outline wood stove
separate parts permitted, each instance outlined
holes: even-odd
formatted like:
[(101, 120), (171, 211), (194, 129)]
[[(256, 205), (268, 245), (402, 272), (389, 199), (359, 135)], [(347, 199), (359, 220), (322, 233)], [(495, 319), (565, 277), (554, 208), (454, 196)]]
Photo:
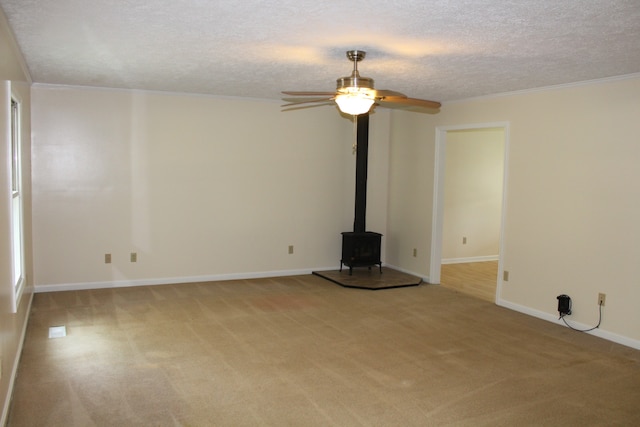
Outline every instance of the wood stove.
[(340, 271), (342, 271), (342, 264), (349, 266), (349, 274), (352, 275), (353, 267), (370, 267), (378, 264), (381, 274), (382, 268), (380, 257), (381, 240), (382, 234), (374, 232), (343, 232), (342, 251), (342, 255)]
[(342, 232), (342, 255), (340, 269), (342, 271), (343, 264), (349, 266), (349, 274), (352, 275), (354, 267), (371, 267), (377, 265), (382, 274), (381, 255), (381, 242), (382, 234), (366, 230), (366, 208), (367, 186), (368, 145), (369, 114), (357, 115), (357, 132), (356, 171), (355, 214), (353, 232)]

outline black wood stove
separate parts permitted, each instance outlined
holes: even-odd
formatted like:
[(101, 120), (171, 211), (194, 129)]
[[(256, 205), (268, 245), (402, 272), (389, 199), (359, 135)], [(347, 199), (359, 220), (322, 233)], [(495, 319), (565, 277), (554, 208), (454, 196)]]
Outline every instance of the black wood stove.
[(367, 171), (368, 163), (368, 144), (369, 114), (357, 115), (357, 127), (356, 176), (354, 232), (342, 232), (342, 255), (340, 269), (345, 265), (349, 267), (349, 274), (351, 275), (354, 267), (366, 267), (379, 266), (380, 273), (382, 273), (381, 252), (381, 242), (382, 234), (366, 230)]
[(341, 270), (343, 264), (348, 266), (350, 275), (351, 275), (354, 267), (370, 267), (378, 264), (380, 270), (382, 274), (382, 269), (380, 257), (381, 240), (382, 234), (374, 232), (343, 232)]

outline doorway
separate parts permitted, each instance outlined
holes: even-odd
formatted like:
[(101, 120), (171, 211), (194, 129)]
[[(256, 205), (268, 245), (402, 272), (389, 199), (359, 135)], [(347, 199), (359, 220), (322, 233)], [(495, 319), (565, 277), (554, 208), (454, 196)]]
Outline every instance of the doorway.
[(502, 256), (506, 191), (505, 185), (509, 128), (507, 123), (501, 122), (436, 128), (436, 153), (434, 191), (433, 233), (430, 272), (430, 282), (444, 285), (486, 300), (497, 302), (501, 291)]

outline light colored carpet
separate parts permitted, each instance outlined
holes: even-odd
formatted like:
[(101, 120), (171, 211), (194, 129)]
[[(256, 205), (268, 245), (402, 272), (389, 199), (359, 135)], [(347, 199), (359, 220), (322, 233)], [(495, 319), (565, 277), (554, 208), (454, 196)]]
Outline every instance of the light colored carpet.
[[(429, 285), (374, 291), (344, 288), (314, 275), (280, 278), (39, 294), (35, 295), (8, 426), (534, 426), (640, 425), (640, 352), (511, 311), (440, 286)], [(48, 339), (48, 327), (66, 325), (67, 337)]]

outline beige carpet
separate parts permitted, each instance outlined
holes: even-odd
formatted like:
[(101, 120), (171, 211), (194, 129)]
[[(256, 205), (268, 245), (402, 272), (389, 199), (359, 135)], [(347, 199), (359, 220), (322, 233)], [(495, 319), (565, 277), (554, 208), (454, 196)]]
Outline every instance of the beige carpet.
[[(524, 426), (640, 425), (640, 352), (511, 311), (440, 286), (424, 285), (373, 292), (341, 287), (319, 277), (312, 275), (287, 278), (36, 294), (18, 374), (8, 426)], [(66, 325), (67, 337), (48, 339), (49, 326)]]

